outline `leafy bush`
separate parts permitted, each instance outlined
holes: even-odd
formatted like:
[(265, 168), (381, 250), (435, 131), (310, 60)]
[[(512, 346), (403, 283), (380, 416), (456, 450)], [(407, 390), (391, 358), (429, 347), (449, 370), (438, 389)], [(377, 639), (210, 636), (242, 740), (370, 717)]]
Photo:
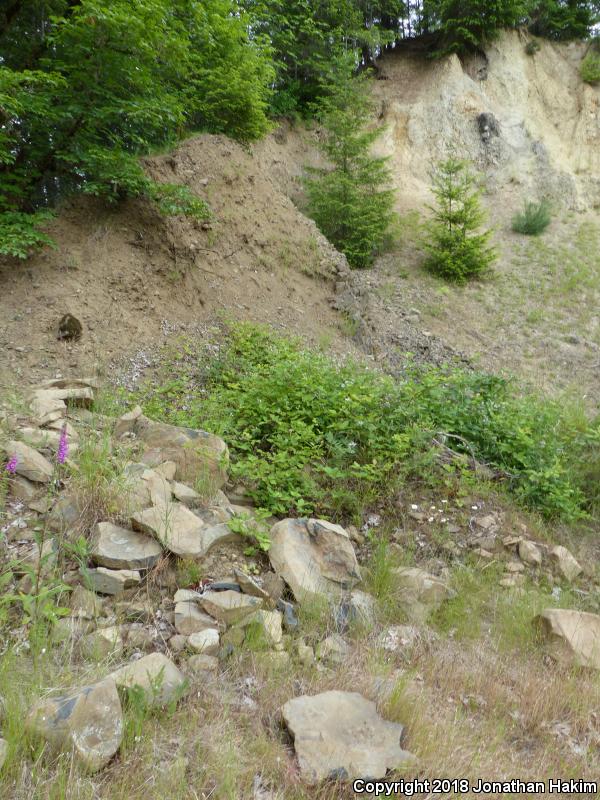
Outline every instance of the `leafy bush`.
[(539, 235), (547, 228), (551, 221), (551, 208), (550, 204), (546, 199), (539, 202), (526, 202), (523, 211), (515, 214), (512, 220), (512, 230), (517, 233), (535, 236)]
[(594, 84), (600, 83), (600, 50), (590, 50), (581, 63), (580, 72), (583, 81), (593, 85)]
[[(561, 404), (519, 394), (512, 384), (501, 378), (467, 370), (413, 367), (402, 382), (350, 362), (338, 365), (322, 354), (304, 349), (298, 342), (277, 336), (268, 330), (250, 325), (235, 326), (219, 356), (201, 367), (201, 372), (169, 384), (163, 391), (152, 390), (144, 402), (147, 413), (181, 424), (205, 428), (224, 436), (231, 449), (233, 478), (245, 482), (255, 503), (277, 515), (318, 513), (339, 518), (355, 514), (374, 499), (384, 503), (409, 476), (442, 480), (444, 467), (438, 466), (432, 441), (442, 433), (451, 437), (452, 447), (504, 472), (508, 489), (524, 504), (550, 517), (577, 518), (586, 501), (571, 469), (597, 435), (588, 423), (572, 423), (564, 417)], [(198, 379), (204, 388), (198, 394)]]
[(38, 212), (34, 214), (27, 214), (19, 212), (5, 212), (4, 214), (0, 213), (0, 256), (8, 256), (23, 259), (27, 258), (32, 250), (45, 245), (53, 245), (52, 239), (38, 228), (49, 220), (52, 215), (46, 212)]
[(485, 218), (480, 206), (480, 193), (475, 186), (475, 180), (466, 162), (451, 158), (440, 164), (433, 175), (433, 192), (437, 201), (436, 207), (428, 207), (434, 213), (431, 222), (426, 226), (427, 236), (424, 245), (428, 255), (425, 265), (429, 271), (450, 281), (463, 284), (469, 279), (485, 275), (496, 257), (494, 249), (488, 245), (491, 231), (477, 232)]

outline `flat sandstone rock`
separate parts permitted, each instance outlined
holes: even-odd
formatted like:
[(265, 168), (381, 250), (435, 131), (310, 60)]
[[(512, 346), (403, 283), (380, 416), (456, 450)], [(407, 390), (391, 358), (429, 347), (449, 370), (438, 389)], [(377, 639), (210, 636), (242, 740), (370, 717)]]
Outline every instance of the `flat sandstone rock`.
[(142, 533), (120, 527), (109, 522), (100, 522), (94, 526), (90, 556), (95, 564), (106, 568), (131, 570), (148, 569), (157, 563), (162, 553), (162, 549), (159, 543), (153, 538)]
[(301, 696), (288, 701), (282, 708), (282, 715), (286, 725), (294, 738), (294, 744), (302, 779), (311, 786), (326, 779), (351, 780), (362, 778), (379, 779), (384, 777), (388, 770), (395, 769), (408, 762), (414, 761), (414, 756), (401, 748), (400, 741), (403, 725), (385, 720), (377, 713), (375, 704), (355, 692), (329, 691), (313, 696)]

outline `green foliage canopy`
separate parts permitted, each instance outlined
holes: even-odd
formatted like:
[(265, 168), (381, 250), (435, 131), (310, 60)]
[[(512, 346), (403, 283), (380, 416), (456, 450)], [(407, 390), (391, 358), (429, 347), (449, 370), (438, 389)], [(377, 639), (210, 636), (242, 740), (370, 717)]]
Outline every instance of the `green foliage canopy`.
[(586, 38), (600, 20), (600, 2), (596, 0), (532, 0), (528, 7), (528, 15), (529, 29), (533, 34), (554, 40), (563, 41)]
[[(51, 202), (58, 194), (75, 189), (114, 200), (146, 193), (182, 213), (205, 214), (207, 209), (184, 191), (155, 186), (144, 173), (137, 158), (155, 148), (170, 145), (191, 129), (221, 130), (239, 139), (256, 139), (269, 128), (266, 113), (273, 74), (268, 48), (262, 40), (250, 37), (248, 23), (232, 0), (135, 0), (79, 0), (11, 2), (0, 14), (0, 172), (0, 214), (24, 213)], [(5, 229), (14, 217), (3, 216)]]
[(429, 21), (435, 29), (439, 44), (436, 49), (436, 54), (443, 55), (454, 52), (463, 53), (480, 47), (497, 36), (502, 29), (516, 26), (525, 19), (525, 6), (523, 0), (437, 0), (430, 5)]
[(253, 19), (253, 29), (268, 38), (272, 45), (276, 70), (272, 110), (274, 114), (306, 113), (321, 96), (323, 81), (330, 67), (332, 54), (342, 49), (353, 54), (357, 63), (368, 67), (382, 50), (403, 39), (420, 37), (425, 52), (437, 56), (453, 53), (461, 54), (482, 48), (505, 28), (524, 26), (537, 35), (558, 40), (567, 40), (588, 37), (600, 19), (600, 0), (378, 0), (241, 0), (243, 6)]
[(321, 96), (326, 77), (331, 68), (332, 56), (341, 49), (359, 56), (368, 64), (372, 55), (397, 38), (400, 27), (408, 12), (407, 4), (401, 0), (382, 0), (376, 3), (369, 0), (243, 0), (243, 4), (253, 19), (257, 30), (264, 34), (272, 44), (277, 72), (273, 108), (274, 114), (305, 113)]

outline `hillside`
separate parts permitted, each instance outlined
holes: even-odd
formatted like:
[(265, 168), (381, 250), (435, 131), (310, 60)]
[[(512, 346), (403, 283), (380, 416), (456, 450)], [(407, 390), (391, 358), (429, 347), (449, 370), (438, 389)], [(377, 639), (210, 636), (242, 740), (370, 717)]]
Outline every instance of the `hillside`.
[[(402, 215), (398, 248), (380, 258), (375, 271), (352, 274), (354, 295), (362, 296), (375, 338), (388, 353), (400, 344), (397, 333), (412, 323), (487, 369), (519, 375), (548, 393), (568, 392), (597, 409), (600, 322), (597, 312), (600, 297), (600, 219), (599, 215), (600, 89), (583, 83), (577, 71), (587, 45), (541, 42), (535, 56), (525, 52), (528, 36), (508, 31), (486, 50), (487, 59), (471, 57), (462, 62), (455, 56), (439, 62), (425, 58), (410, 44), (382, 58), (374, 88), (384, 133), (377, 147), (389, 158), (399, 211)], [(494, 230), (499, 259), (491, 280), (458, 289), (438, 282), (422, 270), (418, 223), (427, 218), (426, 204), (431, 202), (429, 174), (434, 163), (453, 153), (474, 163), (481, 174), (488, 220)], [(551, 226), (541, 238), (519, 236), (510, 229), (511, 217), (528, 200), (549, 198), (554, 209)], [(478, 121), (481, 114), (492, 114), (498, 129), (482, 136)], [(353, 302), (346, 295), (339, 304), (348, 308)]]
[[(3, 321), (0, 362), (0, 383), (7, 391), (15, 382), (42, 379), (49, 375), (106, 374), (114, 360), (128, 359), (162, 341), (166, 334), (206, 324), (220, 315), (265, 322), (294, 333), (305, 332), (314, 343), (321, 333), (340, 343), (339, 318), (330, 308), (335, 280), (348, 269), (344, 258), (334, 251), (312, 223), (296, 209), (285, 190), (299, 169), (281, 140), (282, 135), (270, 138), (251, 153), (227, 138), (207, 135), (188, 140), (175, 153), (148, 160), (147, 169), (159, 180), (184, 184), (209, 202), (214, 216), (209, 223), (196, 223), (186, 218), (164, 218), (143, 201), (131, 201), (113, 209), (86, 198), (65, 202), (50, 230), (58, 245), (30, 258), (26, 265), (6, 260), (0, 267), (0, 315)], [(67, 343), (56, 340), (60, 318), (70, 312), (84, 325), (80, 342)], [(138, 366), (144, 367), (143, 354)]]
[(410, 210), (428, 201), (431, 165), (453, 153), (472, 162), (485, 175), (485, 186), (496, 222), (506, 220), (519, 207), (523, 196), (548, 196), (567, 210), (583, 211), (600, 207), (600, 190), (597, 177), (600, 167), (600, 97), (598, 88), (582, 82), (578, 69), (589, 46), (583, 43), (558, 44), (539, 42), (535, 55), (527, 55), (526, 46), (532, 38), (517, 31), (506, 31), (480, 55), (452, 57), (439, 61), (426, 58), (410, 43), (380, 58), (374, 92), (379, 102), (379, 118), (386, 129), (379, 148), (390, 158), (400, 209)]
[[(48, 229), (56, 243), (23, 261), (0, 260), (0, 798), (14, 800), (343, 800), (361, 796), (478, 797), (477, 782), (492, 781), (487, 797), (546, 796), (589, 798), (600, 797), (600, 581), (598, 411), (600, 386), (600, 88), (582, 83), (578, 68), (588, 44), (541, 41), (534, 56), (524, 52), (530, 34), (510, 30), (473, 57), (425, 58), (420, 40), (402, 42), (379, 58), (372, 83), (379, 152), (389, 158), (400, 220), (389, 248), (368, 270), (353, 270), (306, 215), (302, 178), (308, 166), (323, 166), (320, 123), (279, 120), (260, 141), (243, 145), (222, 134), (199, 133), (142, 160), (147, 177), (187, 188), (212, 210), (209, 220), (161, 215), (147, 197), (112, 204), (78, 194), (62, 201)], [(423, 236), (433, 163), (455, 153), (478, 167), (499, 258), (491, 277), (463, 286), (444, 283), (423, 270)], [(539, 239), (515, 235), (509, 223), (525, 199), (552, 200), (552, 224)], [(58, 340), (59, 321), (68, 312), (82, 323), (81, 337)], [(376, 794), (351, 783), (372, 778), (398, 782)]]

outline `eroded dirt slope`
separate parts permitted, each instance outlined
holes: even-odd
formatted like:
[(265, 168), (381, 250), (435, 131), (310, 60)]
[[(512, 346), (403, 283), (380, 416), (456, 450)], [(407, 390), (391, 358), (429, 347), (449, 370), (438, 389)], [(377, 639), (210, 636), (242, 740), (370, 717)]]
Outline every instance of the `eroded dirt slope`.
[[(583, 83), (578, 72), (589, 43), (556, 44), (539, 39), (539, 52), (529, 56), (525, 49), (530, 38), (517, 31), (505, 32), (481, 54), (462, 61), (456, 55), (440, 60), (429, 60), (409, 45), (382, 57), (374, 92), (379, 104), (379, 119), (385, 130), (378, 148), (389, 157), (400, 209), (410, 209), (429, 200), (429, 174), (433, 163), (450, 155), (468, 159), (484, 174), (487, 193), (493, 197), (499, 213), (506, 215), (526, 197), (548, 196), (571, 209), (583, 210), (600, 206), (600, 88)], [(479, 115), (487, 115), (488, 130), (483, 130)]]
[[(80, 196), (65, 204), (50, 229), (58, 247), (36, 255), (27, 262), (0, 262), (0, 388), (7, 392), (16, 385), (60, 372), (64, 374), (103, 373), (113, 362), (150, 346), (178, 327), (201, 325), (221, 315), (270, 323), (286, 331), (300, 333), (315, 344), (324, 336), (329, 346), (348, 348), (339, 329), (339, 315), (330, 308), (335, 280), (347, 264), (293, 204), (286, 193), (300, 169), (289, 167), (294, 149), (306, 153), (307, 146), (299, 135), (289, 140), (283, 130), (249, 151), (224, 137), (204, 135), (186, 141), (174, 153), (147, 160), (148, 171), (159, 180), (186, 184), (209, 203), (214, 215), (209, 226), (183, 218), (162, 218), (145, 203), (132, 201), (112, 209)], [(82, 340), (68, 344), (56, 340), (59, 319), (68, 311), (83, 323)], [(140, 366), (145, 358), (137, 353)]]

